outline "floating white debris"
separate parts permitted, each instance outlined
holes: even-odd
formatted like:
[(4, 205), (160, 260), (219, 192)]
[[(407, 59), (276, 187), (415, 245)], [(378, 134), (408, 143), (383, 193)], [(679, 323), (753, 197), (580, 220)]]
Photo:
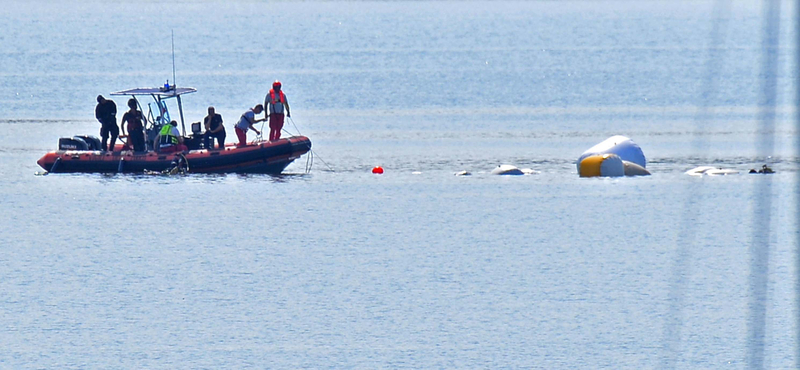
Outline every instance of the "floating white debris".
[(515, 166), (511, 165), (499, 165), (499, 166), (492, 170), (490, 174), (497, 175), (522, 175), (524, 174), (520, 169)]
[(689, 170), (685, 172), (687, 175), (694, 176), (701, 176), (705, 175), (714, 176), (727, 175), (738, 174), (739, 172), (738, 170), (721, 168), (710, 166), (700, 166)]

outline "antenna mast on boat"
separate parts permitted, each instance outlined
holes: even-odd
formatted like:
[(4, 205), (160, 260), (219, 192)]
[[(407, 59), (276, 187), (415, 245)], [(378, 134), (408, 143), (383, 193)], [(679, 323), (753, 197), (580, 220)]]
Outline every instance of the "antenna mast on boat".
[[(173, 84), (171, 88), (176, 96), (177, 101), (179, 109), (180, 116), (182, 129), (182, 135), (185, 136), (186, 134), (184, 115), (183, 113), (181, 97), (177, 92), (176, 71), (175, 63), (174, 40), (174, 29), (171, 30), (172, 52), (173, 76)], [(171, 87), (167, 86), (168, 90)]]
[(175, 59), (174, 46), (174, 29), (171, 30), (172, 51), (172, 55), (173, 73), (173, 85), (177, 88), (176, 77)]

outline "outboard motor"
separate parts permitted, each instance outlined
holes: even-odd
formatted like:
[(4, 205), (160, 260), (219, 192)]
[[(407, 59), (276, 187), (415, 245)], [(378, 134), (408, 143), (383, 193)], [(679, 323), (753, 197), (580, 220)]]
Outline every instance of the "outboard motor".
[(89, 147), (86, 141), (79, 137), (75, 137), (71, 138), (59, 138), (58, 150), (89, 150)]
[(88, 150), (97, 151), (101, 150), (102, 147), (100, 139), (94, 136), (87, 135), (83, 135), (81, 136), (76, 136), (73, 138), (79, 138), (83, 140), (87, 143), (88, 147), (87, 151)]

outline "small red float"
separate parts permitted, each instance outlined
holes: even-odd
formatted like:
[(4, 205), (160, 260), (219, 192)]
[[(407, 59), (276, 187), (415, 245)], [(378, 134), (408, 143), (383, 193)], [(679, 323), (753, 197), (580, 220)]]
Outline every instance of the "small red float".
[(377, 166), (373, 168), (372, 171), (373, 174), (383, 174), (384, 172), (383, 168), (381, 166)]

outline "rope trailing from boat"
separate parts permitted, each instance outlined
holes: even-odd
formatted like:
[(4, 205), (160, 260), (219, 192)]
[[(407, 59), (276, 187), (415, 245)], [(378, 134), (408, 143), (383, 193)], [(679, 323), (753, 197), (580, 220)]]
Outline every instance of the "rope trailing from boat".
[[(307, 163), (309, 162), (313, 163), (313, 156), (317, 156), (322, 163), (327, 167), (330, 172), (335, 172), (333, 168), (325, 161), (320, 157), (319, 157), (317, 153), (310, 148), (309, 149), (309, 158), (308, 160), (307, 158)], [(290, 121), (296, 130), (298, 135), (302, 135), (297, 127), (297, 126), (294, 121), (291, 117), (288, 117)], [(292, 133), (285, 129), (283, 129), (287, 134), (292, 135), (294, 135)], [(310, 166), (308, 163), (307, 166), (307, 173), (310, 172)]]
[(307, 159), (305, 171), (306, 174), (310, 173), (313, 163), (313, 152), (310, 151), (308, 157), (307, 155)]
[(188, 159), (183, 153), (179, 153), (176, 155), (176, 159), (178, 160), (177, 164), (180, 169), (182, 173), (188, 173), (190, 172), (190, 168)]
[[(313, 150), (309, 148), (309, 153), (306, 164), (305, 173), (310, 173), (313, 163), (315, 154), (321, 162), (327, 167), (330, 172), (335, 172), (333, 168), (313, 151)], [(287, 117), (296, 131), (296, 134), (284, 128), (281, 130), (290, 136), (302, 135), (294, 121), (291, 117)], [(259, 133), (256, 137), (256, 141), (263, 140), (264, 126), (267, 121), (263, 121)]]

